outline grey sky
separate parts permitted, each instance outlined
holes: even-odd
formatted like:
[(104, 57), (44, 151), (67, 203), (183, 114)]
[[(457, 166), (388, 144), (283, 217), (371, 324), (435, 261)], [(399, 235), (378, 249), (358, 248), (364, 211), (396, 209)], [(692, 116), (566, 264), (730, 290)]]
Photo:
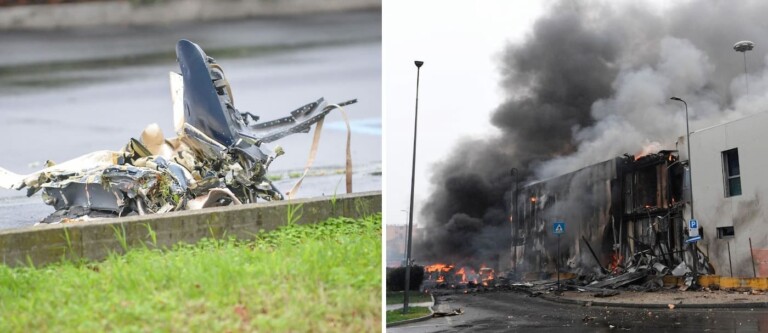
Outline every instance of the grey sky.
[[(518, 41), (530, 31), (532, 24), (543, 10), (543, 4), (526, 1), (488, 1), (476, 2), (434, 1), (388, 1), (384, 7), (383, 96), (385, 141), (384, 189), (385, 219), (387, 224), (406, 224), (406, 214), (400, 210), (409, 209), (409, 203), (415, 99), (416, 68), (412, 61), (419, 60), (426, 62), (421, 70), (415, 206), (416, 213), (420, 210), (424, 198), (429, 195), (430, 166), (442, 160), (462, 137), (483, 137), (496, 131), (489, 123), (490, 112), (501, 103), (504, 95), (499, 85), (499, 56), (506, 43)], [(413, 217), (418, 224), (418, 214)]]

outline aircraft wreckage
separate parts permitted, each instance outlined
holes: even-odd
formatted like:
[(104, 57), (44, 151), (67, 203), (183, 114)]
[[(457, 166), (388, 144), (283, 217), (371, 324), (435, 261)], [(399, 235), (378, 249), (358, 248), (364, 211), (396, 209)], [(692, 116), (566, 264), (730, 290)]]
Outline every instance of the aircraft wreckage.
[(124, 216), (131, 214), (141, 215), (226, 205), (285, 199), (283, 195), (266, 176), (269, 165), (284, 152), (278, 145), (271, 152), (263, 145), (295, 133), (306, 133), (331, 111), (356, 102), (356, 99), (328, 106), (322, 98), (298, 108), (285, 117), (265, 122), (259, 122), (259, 117), (248, 112), (240, 112), (235, 108), (230, 86), (221, 67), (196, 44), (187, 40), (177, 42), (176, 52), (181, 73), (170, 72), (171, 90), (176, 138), (165, 138), (157, 124), (149, 125), (141, 134), (140, 139), (131, 138), (125, 147), (119, 151), (96, 151), (56, 165), (48, 161), (46, 169), (27, 175), (19, 175), (0, 168), (0, 187), (18, 190), (27, 189), (27, 197), (41, 190), (44, 203), (57, 209), (42, 222), (57, 222), (66, 218)]

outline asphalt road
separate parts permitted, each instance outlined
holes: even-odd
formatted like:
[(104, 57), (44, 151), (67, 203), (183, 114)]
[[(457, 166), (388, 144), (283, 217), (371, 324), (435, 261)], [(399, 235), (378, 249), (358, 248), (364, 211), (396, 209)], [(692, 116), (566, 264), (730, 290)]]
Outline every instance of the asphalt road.
[[(20, 174), (34, 172), (47, 160), (60, 162), (97, 150), (118, 150), (150, 123), (157, 122), (166, 135), (174, 137), (168, 71), (179, 71), (175, 59), (175, 44), (182, 37), (197, 43), (222, 66), (232, 87), (236, 108), (260, 115), (263, 121), (279, 118), (298, 107), (324, 96), (328, 102), (340, 102), (357, 97), (359, 103), (346, 108), (352, 126), (352, 153), (356, 182), (355, 191), (381, 190), (381, 14), (377, 11), (354, 12), (218, 22), (191, 23), (158, 27), (113, 27), (41, 32), (0, 32), (0, 123), (0, 166)], [(30, 225), (54, 211), (38, 197), (26, 198), (24, 192), (0, 190), (0, 229)], [(315, 166), (334, 170), (344, 165), (346, 132), (340, 114), (332, 112), (326, 120)], [(271, 165), (272, 174), (302, 169), (307, 160), (312, 134), (298, 134), (274, 142), (287, 152)], [(343, 191), (344, 184), (337, 190), (338, 177), (326, 176), (306, 180), (299, 195), (312, 196)], [(277, 183), (280, 190), (287, 191), (293, 183), (289, 178)]]
[(404, 332), (495, 332), (503, 331), (524, 332), (718, 332), (761, 332), (768, 331), (768, 309), (658, 309), (589, 307), (557, 303), (515, 292), (504, 291), (484, 293), (437, 296), (438, 310), (445, 311), (460, 308), (465, 314), (449, 317), (435, 318), (403, 326), (388, 328), (387, 332), (399, 333)]

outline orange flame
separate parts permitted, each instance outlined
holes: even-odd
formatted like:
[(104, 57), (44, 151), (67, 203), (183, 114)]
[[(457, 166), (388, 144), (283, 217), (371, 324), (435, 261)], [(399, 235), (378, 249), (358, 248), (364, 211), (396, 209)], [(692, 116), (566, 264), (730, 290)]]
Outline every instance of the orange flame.
[(488, 286), (491, 281), (495, 280), (495, 272), (493, 269), (488, 267), (484, 264), (482, 264), (479, 273), (480, 280), (481, 280), (483, 285)]
[(472, 267), (463, 266), (455, 270), (456, 266), (451, 264), (436, 263), (431, 265), (425, 266), (425, 272), (431, 275), (429, 278), (439, 283), (448, 282), (455, 282), (459, 284), (465, 284), (472, 282), (476, 284), (481, 283), (487, 287), (495, 278), (495, 272), (492, 268), (488, 268), (485, 264), (481, 265), (480, 270), (476, 271)]
[(643, 157), (652, 153), (660, 151), (663, 148), (659, 142), (650, 142), (643, 146), (643, 147), (639, 152), (635, 153), (634, 161), (635, 160), (636, 161)]
[(446, 264), (436, 263), (436, 264), (425, 266), (425, 271), (429, 273), (438, 272), (447, 272), (451, 270), (455, 266)]
[(425, 266), (425, 272), (431, 275), (436, 273), (436, 277), (433, 276), (436, 282), (440, 283), (445, 282), (445, 274), (451, 270), (455, 266), (447, 264), (437, 263), (431, 265)]
[(461, 276), (460, 281), (462, 283), (467, 283), (466, 272), (465, 268), (463, 266), (456, 274), (457, 276)]

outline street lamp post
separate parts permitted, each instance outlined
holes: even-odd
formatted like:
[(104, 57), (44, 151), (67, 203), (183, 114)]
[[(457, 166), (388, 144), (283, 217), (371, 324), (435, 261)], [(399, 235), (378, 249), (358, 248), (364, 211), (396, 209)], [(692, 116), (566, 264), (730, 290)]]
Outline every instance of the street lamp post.
[(417, 136), (418, 112), (418, 99), (419, 89), (420, 67), (425, 63), (422, 61), (414, 61), (417, 69), (416, 99), (415, 108), (414, 137), (412, 167), (412, 173), (410, 199), (409, 220), (407, 235), (407, 256), (406, 261), (405, 284), (403, 314), (408, 312), (409, 295), (410, 283), (410, 273), (412, 253), (412, 239), (413, 217), (415, 174), (416, 148)]
[(752, 50), (754, 47), (754, 43), (750, 41), (740, 41), (733, 46), (733, 49), (738, 52), (742, 52), (744, 56), (744, 62), (745, 78), (747, 94), (749, 94), (748, 81), (748, 77), (746, 59), (746, 52)]
[[(669, 99), (673, 100), (678, 101), (683, 103), (685, 107), (686, 117), (686, 137), (688, 160), (689, 176), (689, 180), (690, 210), (690, 218), (691, 220), (695, 219), (694, 212), (694, 203), (692, 173), (692, 160), (690, 146), (690, 139), (689, 120), (687, 104), (685, 101), (678, 97), (672, 97)], [(693, 285), (697, 285), (698, 267), (698, 255), (696, 247), (696, 242), (692, 242), (691, 245), (693, 257), (693, 269), (694, 267), (693, 278), (694, 278)]]
[(513, 258), (514, 262), (513, 271), (513, 275), (516, 276), (517, 256), (517, 237), (518, 230), (517, 226), (518, 220), (517, 197), (518, 185), (518, 172), (517, 168), (512, 168), (510, 171), (514, 184), (514, 189), (512, 195), (512, 203), (511, 207), (513, 211), (511, 214), (512, 220), (512, 234)]
[[(407, 264), (407, 250), (406, 252), (409, 236), (407, 232), (405, 233), (404, 242), (404, 259)], [(406, 216), (406, 225), (407, 227), (408, 217), (409, 217), (408, 214), (409, 210), (401, 210), (401, 212), (405, 212), (406, 213), (405, 218)]]

